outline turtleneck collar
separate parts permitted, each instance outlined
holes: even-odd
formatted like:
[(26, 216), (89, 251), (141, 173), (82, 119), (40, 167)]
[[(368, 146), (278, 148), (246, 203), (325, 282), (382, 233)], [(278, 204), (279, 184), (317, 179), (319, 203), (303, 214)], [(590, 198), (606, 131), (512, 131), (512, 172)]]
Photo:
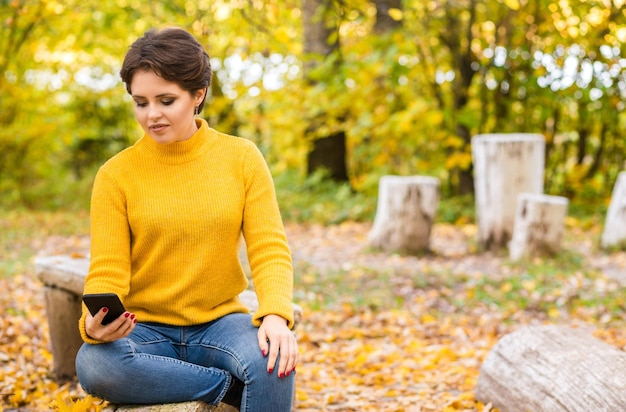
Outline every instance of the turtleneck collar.
[(150, 136), (145, 135), (137, 142), (136, 146), (150, 156), (155, 158), (157, 161), (168, 164), (181, 164), (195, 159), (206, 151), (216, 139), (217, 135), (216, 131), (208, 127), (208, 123), (203, 119), (195, 119), (198, 129), (189, 139), (182, 141), (166, 144), (162, 144), (155, 142)]

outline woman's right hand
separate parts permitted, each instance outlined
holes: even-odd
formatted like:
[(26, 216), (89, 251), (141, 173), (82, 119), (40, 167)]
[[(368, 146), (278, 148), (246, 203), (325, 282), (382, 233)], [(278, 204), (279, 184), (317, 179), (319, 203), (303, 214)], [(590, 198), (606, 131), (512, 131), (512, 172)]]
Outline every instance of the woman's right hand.
[(93, 339), (104, 342), (112, 342), (129, 335), (135, 327), (136, 321), (135, 315), (129, 312), (125, 312), (112, 322), (106, 325), (102, 325), (102, 321), (107, 313), (107, 308), (102, 308), (94, 317), (88, 312), (85, 321), (85, 330), (88, 336)]

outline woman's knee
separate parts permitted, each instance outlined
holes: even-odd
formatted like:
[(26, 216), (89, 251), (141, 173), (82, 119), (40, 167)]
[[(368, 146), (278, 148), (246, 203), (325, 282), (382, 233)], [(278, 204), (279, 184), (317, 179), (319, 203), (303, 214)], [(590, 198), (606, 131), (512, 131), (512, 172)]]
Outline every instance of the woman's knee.
[(88, 344), (83, 344), (77, 354), (75, 363), (77, 376), (82, 387), (90, 393), (100, 393), (102, 388), (110, 388), (119, 385), (125, 385), (124, 379), (126, 375), (124, 366), (122, 360), (126, 352), (124, 342), (120, 341), (111, 343), (94, 345)]

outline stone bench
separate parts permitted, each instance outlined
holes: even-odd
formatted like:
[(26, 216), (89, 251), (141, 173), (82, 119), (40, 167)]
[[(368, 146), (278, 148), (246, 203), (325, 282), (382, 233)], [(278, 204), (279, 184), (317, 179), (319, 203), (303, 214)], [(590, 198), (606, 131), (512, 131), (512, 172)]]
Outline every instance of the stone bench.
[(216, 406), (212, 406), (200, 401), (192, 401), (188, 402), (173, 404), (149, 405), (136, 405), (132, 406), (128, 405), (109, 405), (104, 408), (102, 412), (237, 412), (238, 409), (229, 405), (221, 403)]
[[(78, 323), (81, 313), (81, 302), (85, 278), (89, 268), (89, 257), (80, 256), (59, 255), (36, 258), (35, 263), (36, 276), (44, 283), (44, 293), (53, 361), (54, 375), (62, 380), (75, 377), (75, 357), (80, 347), (83, 343), (78, 330)], [(174, 407), (161, 405), (129, 407), (123, 406), (115, 406), (108, 411), (129, 411), (144, 412), (177, 411), (199, 412), (212, 411), (228, 411), (228, 406), (222, 404), (218, 407), (212, 407), (201, 402), (188, 402), (183, 404), (178, 404)], [(258, 307), (258, 302), (255, 292), (247, 290), (239, 296), (242, 301), (253, 313)], [(294, 313), (295, 327), (302, 321), (302, 308), (294, 303)]]
[(109, 405), (104, 408), (102, 412), (237, 412), (238, 409), (229, 405), (221, 403), (216, 406), (212, 406), (200, 401), (192, 401), (188, 402), (173, 404), (149, 405), (137, 405), (133, 406), (127, 405)]

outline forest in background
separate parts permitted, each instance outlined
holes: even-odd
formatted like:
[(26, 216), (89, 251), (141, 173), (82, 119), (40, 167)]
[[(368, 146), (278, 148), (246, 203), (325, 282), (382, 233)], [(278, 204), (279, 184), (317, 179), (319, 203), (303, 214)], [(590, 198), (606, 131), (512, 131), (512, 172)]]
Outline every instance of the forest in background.
[(175, 25), (189, 29), (209, 50), (215, 73), (210, 99), (203, 114), (214, 128), (254, 140), (265, 154), (275, 176), (294, 176), (287, 185), (298, 188), (324, 184), (319, 170), (325, 170), (325, 176), (345, 184), (346, 195), (375, 197), (379, 178), (385, 174), (426, 175), (441, 178), (444, 198), (472, 193), (471, 136), (483, 133), (541, 133), (546, 139), (545, 193), (583, 200), (607, 200), (618, 173), (624, 169), (626, 125), (626, 13), (623, 0), (428, 0), (246, 0), (141, 2), (136, 0), (40, 0), (0, 0), (0, 203), (1, 207), (86, 208), (94, 172), (104, 160), (142, 136), (133, 118), (132, 105), (117, 74), (126, 48), (149, 28)]

